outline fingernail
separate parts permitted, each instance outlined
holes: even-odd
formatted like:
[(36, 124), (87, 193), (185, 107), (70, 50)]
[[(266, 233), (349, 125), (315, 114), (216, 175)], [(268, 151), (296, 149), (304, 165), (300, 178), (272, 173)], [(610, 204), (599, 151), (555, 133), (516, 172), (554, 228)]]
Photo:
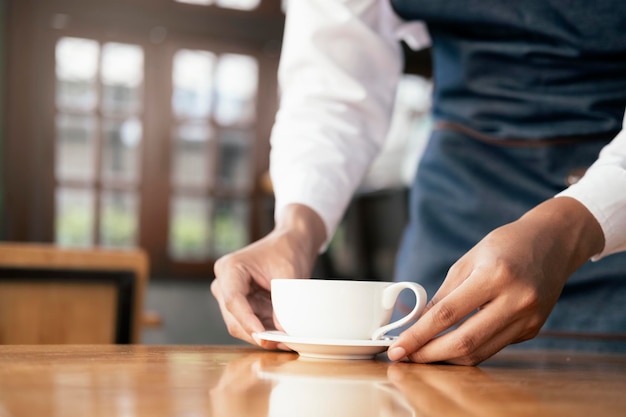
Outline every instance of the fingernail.
[(406, 357), (406, 352), (404, 348), (400, 347), (394, 347), (388, 350), (388, 358), (393, 361), (398, 361)]
[(252, 333), (252, 337), (257, 344), (258, 345), (260, 346), (261, 344), (261, 339), (258, 333)]

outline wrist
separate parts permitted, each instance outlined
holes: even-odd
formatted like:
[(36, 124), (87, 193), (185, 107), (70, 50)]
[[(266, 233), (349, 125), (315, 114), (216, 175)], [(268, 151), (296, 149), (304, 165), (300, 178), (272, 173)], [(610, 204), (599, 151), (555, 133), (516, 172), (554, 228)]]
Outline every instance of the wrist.
[(577, 268), (589, 259), (603, 250), (605, 244), (603, 231), (599, 223), (587, 208), (575, 199), (568, 197), (556, 197), (541, 204), (523, 216), (521, 220), (532, 223), (537, 222), (537, 226), (545, 229), (550, 235), (555, 237), (562, 250), (570, 255), (573, 269)]
[(321, 217), (314, 210), (307, 206), (300, 204), (289, 204), (280, 212), (280, 216), (277, 219), (274, 230), (279, 233), (285, 233), (290, 235), (302, 248), (311, 258), (317, 257), (319, 251), (327, 238), (326, 227)]

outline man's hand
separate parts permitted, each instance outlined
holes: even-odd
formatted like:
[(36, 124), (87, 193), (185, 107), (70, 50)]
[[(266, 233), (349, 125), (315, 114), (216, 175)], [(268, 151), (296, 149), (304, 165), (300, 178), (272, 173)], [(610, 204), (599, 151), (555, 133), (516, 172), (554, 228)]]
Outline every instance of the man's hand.
[(553, 308), (569, 276), (590, 257), (601, 251), (604, 245), (604, 237), (600, 226), (587, 209), (572, 198), (554, 198), (533, 209), (517, 221), (494, 230), (451, 267), (442, 285), (430, 302), (419, 321), (400, 335), (388, 352), (390, 360), (400, 360), (406, 357), (412, 361), (422, 363), (444, 361), (457, 364), (476, 365), (511, 343), (517, 343), (535, 337)]
[[(274, 278), (304, 278), (310, 275), (319, 249), (326, 238), (325, 227), (320, 217), (310, 208), (300, 205), (292, 205), (285, 208), (274, 230), (264, 238), (238, 251), (223, 257), (216, 262), (214, 270), (215, 278), (211, 286), (211, 291), (217, 300), (226, 325), (230, 334), (235, 337), (254, 344), (253, 333), (276, 328), (277, 324), (274, 319), (270, 296), (270, 281)], [(272, 349), (277, 347), (277, 343), (265, 342), (261, 346)]]

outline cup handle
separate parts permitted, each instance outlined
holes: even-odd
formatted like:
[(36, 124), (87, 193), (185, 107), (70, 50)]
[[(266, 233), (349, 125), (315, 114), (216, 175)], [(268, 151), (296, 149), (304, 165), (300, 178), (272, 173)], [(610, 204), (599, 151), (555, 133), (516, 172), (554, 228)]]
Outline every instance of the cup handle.
[(371, 337), (372, 340), (378, 340), (385, 334), (391, 330), (405, 325), (419, 316), (425, 308), (427, 296), (426, 292), (422, 286), (416, 283), (410, 282), (399, 282), (386, 287), (383, 293), (382, 302), (385, 309), (392, 309), (394, 306), (399, 295), (402, 290), (407, 289), (413, 291), (416, 297), (416, 303), (414, 308), (409, 314), (394, 322), (381, 327), (374, 331)]

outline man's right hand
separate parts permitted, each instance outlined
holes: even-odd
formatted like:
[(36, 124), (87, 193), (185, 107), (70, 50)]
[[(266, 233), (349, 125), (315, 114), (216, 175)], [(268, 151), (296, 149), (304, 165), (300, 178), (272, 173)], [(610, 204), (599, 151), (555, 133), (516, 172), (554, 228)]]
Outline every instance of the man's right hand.
[[(274, 318), (270, 295), (270, 280), (276, 278), (306, 278), (310, 275), (320, 247), (326, 239), (326, 232), (323, 220), (311, 209), (302, 205), (295, 204), (285, 207), (273, 231), (260, 240), (240, 250), (220, 258), (214, 265), (215, 278), (210, 288), (218, 302), (225, 323), (230, 334), (235, 337), (250, 343), (256, 344), (252, 334), (278, 328), (278, 324)], [(261, 346), (270, 349), (279, 347), (275, 342), (262, 342)]]

